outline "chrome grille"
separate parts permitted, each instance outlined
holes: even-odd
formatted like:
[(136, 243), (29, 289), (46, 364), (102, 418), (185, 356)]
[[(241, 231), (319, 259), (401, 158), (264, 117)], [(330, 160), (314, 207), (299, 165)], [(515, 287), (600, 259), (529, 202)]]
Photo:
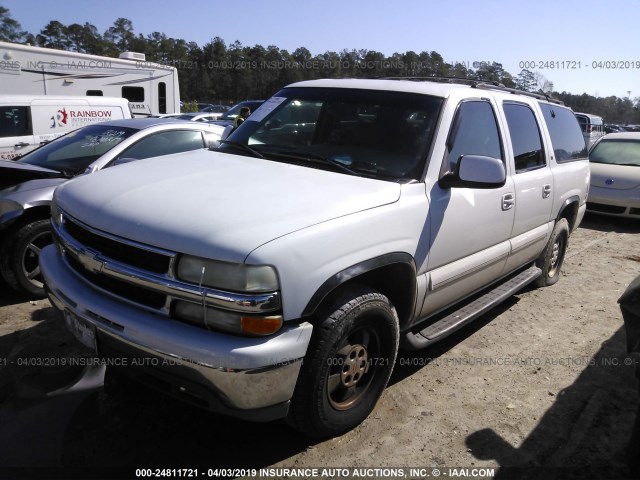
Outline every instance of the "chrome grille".
[(95, 231), (84, 226), (69, 217), (65, 217), (64, 228), (68, 234), (89, 249), (99, 252), (113, 259), (132, 266), (156, 273), (169, 274), (172, 256), (167, 255), (119, 241), (113, 238), (99, 234)]
[(67, 254), (66, 258), (70, 266), (85, 279), (103, 290), (138, 304), (146, 306), (155, 310), (160, 310), (164, 308), (167, 302), (167, 296), (160, 293), (151, 291), (147, 289), (87, 270), (77, 259)]
[(88, 282), (105, 292), (133, 304), (166, 316), (171, 315), (171, 305), (174, 300), (182, 300), (201, 305), (240, 313), (257, 314), (281, 311), (280, 291), (261, 293), (239, 293), (220, 290), (183, 281), (175, 277), (174, 272), (178, 253), (146, 245), (98, 230), (81, 222), (58, 209), (60, 220), (52, 222), (54, 240), (62, 256), (69, 267)]
[(124, 240), (92, 228), (69, 216), (64, 213), (62, 225), (65, 234), (76, 242), (79, 248), (75, 249), (66, 248), (64, 252), (64, 257), (71, 268), (86, 280), (101, 289), (122, 299), (153, 310), (168, 315), (170, 306), (170, 298), (164, 293), (152, 290), (128, 281), (104, 274), (105, 265), (112, 265), (116, 262), (139, 271), (146, 271), (161, 278), (171, 278), (173, 261), (177, 254)]

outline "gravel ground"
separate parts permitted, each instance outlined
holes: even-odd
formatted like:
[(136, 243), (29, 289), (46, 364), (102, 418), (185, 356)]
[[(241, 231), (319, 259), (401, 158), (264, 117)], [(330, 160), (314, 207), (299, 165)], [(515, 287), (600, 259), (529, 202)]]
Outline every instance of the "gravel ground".
[[(422, 467), (447, 472), (451, 468), (493, 468), (497, 478), (632, 478), (627, 465), (630, 439), (639, 403), (634, 361), (626, 352), (624, 326), (617, 299), (640, 271), (640, 224), (589, 216), (571, 236), (560, 283), (550, 288), (526, 290), (439, 344), (420, 352), (400, 353), (391, 381), (371, 416), (351, 433), (315, 444), (280, 422), (253, 424), (204, 412), (142, 389), (131, 392), (115, 389), (104, 392), (99, 371), (86, 380), (86, 388), (64, 389), (82, 371), (67, 360), (90, 355), (66, 330), (47, 300), (27, 301), (16, 297), (0, 284), (0, 451), (0, 477), (35, 475), (45, 477), (69, 468), (85, 479), (100, 475), (98, 468), (124, 467), (116, 472), (135, 478), (135, 467), (187, 468), (231, 468)], [(29, 467), (35, 470), (10, 470), (6, 467)]]

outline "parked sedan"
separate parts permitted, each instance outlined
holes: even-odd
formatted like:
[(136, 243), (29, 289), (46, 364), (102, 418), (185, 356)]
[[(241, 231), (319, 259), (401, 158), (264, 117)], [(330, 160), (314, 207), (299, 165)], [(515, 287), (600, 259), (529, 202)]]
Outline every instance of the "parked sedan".
[(211, 122), (217, 120), (220, 116), (220, 114), (211, 113), (207, 112), (191, 112), (187, 113), (183, 113), (174, 117), (179, 120), (183, 120), (201, 122)]
[(233, 125), (234, 120), (240, 113), (241, 107), (248, 107), (252, 114), (265, 100), (247, 100), (239, 103), (230, 108), (230, 109), (221, 115), (219, 117), (215, 123), (219, 125), (224, 126)]
[(224, 105), (218, 104), (199, 104), (199, 112), (203, 113), (205, 112), (214, 114), (218, 117), (228, 111), (229, 107)]
[(190, 112), (181, 114), (174, 119), (179, 120), (201, 123), (208, 124), (211, 134), (216, 140), (220, 140), (221, 137), (225, 129), (225, 125), (220, 125), (216, 119), (220, 116), (217, 114), (202, 112)]
[(589, 155), (591, 171), (591, 181), (587, 205), (587, 210), (601, 214), (636, 218), (640, 219), (640, 132), (626, 132), (608, 134), (600, 139), (591, 149)]
[(105, 122), (86, 126), (57, 139), (25, 155), (16, 161), (0, 161), (0, 274), (9, 285), (21, 292), (33, 297), (44, 296), (38, 261), (40, 249), (52, 242), (49, 221), (51, 201), (54, 189), (62, 183), (73, 177), (134, 160), (210, 147), (212, 141), (220, 137), (211, 133), (212, 128), (208, 123), (188, 122), (171, 119), (146, 118)]

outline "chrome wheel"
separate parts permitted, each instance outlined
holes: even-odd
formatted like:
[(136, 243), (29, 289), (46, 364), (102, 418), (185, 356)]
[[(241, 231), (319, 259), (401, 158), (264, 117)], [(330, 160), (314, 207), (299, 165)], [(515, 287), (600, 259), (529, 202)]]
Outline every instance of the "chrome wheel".
[(52, 237), (49, 219), (36, 219), (30, 223), (19, 225), (4, 232), (4, 239), (0, 248), (0, 274), (6, 283), (19, 292), (33, 298), (41, 298), (45, 296), (42, 276), (40, 271), (39, 262), (40, 253), (42, 249), (52, 243)]
[(23, 250), (21, 265), (23, 277), (35, 287), (38, 288), (43, 288), (43, 282), (39, 265), (39, 256), (42, 248), (52, 243), (52, 237), (50, 232), (41, 232), (31, 238), (25, 246)]

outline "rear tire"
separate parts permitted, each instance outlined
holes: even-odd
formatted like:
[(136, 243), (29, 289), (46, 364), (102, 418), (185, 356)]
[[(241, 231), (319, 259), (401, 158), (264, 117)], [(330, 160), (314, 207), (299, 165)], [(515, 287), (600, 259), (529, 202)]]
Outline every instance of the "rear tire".
[(41, 298), (45, 296), (39, 264), (39, 257), (41, 249), (52, 243), (50, 220), (37, 220), (12, 230), (8, 233), (2, 246), (2, 258), (0, 258), (0, 273), (7, 284), (16, 290), (33, 298)]
[(298, 379), (287, 421), (296, 429), (307, 436), (315, 438), (327, 438), (342, 434), (360, 424), (370, 413), (384, 390), (393, 369), (398, 349), (399, 333), (399, 323), (397, 315), (386, 296), (372, 290), (361, 287), (353, 287), (346, 290), (328, 306), (316, 327)]
[(542, 287), (553, 285), (559, 280), (561, 268), (564, 260), (570, 232), (568, 222), (565, 218), (561, 218), (556, 223), (550, 239), (543, 252), (536, 262), (537, 266), (542, 269), (542, 275), (535, 280), (535, 286)]

